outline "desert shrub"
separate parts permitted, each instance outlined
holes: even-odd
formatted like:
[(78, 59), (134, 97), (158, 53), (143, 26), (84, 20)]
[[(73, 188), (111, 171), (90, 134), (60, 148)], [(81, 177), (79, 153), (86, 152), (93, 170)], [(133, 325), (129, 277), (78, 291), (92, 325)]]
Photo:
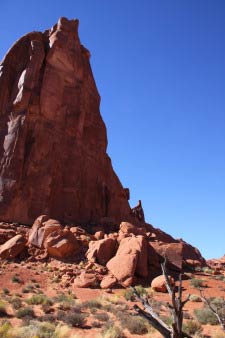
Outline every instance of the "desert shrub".
[(29, 307), (24, 307), (26, 308), (20, 308), (16, 313), (16, 317), (18, 318), (31, 317), (35, 317), (35, 315), (33, 309)]
[(8, 295), (10, 292), (8, 288), (4, 288), (2, 289), (3, 293), (3, 294)]
[(63, 310), (67, 311), (65, 310), (70, 310), (75, 304), (74, 296), (72, 295), (67, 295), (63, 293), (60, 294), (56, 297), (54, 299), (55, 302), (59, 302), (60, 303), (59, 308), (59, 309)]
[(125, 313), (119, 312), (117, 316), (118, 320), (120, 321), (121, 325), (123, 328), (127, 328), (131, 334), (144, 334), (148, 332), (148, 330), (147, 321), (142, 318), (139, 316), (135, 316), (129, 315)]
[(95, 317), (94, 315), (95, 319), (96, 319), (100, 321), (105, 322), (109, 320), (109, 315), (106, 313), (97, 313), (96, 315), (95, 313)]
[(212, 274), (213, 270), (208, 267), (204, 267), (203, 266), (202, 271), (209, 274)]
[(91, 299), (93, 300), (89, 300), (82, 303), (82, 306), (86, 308), (95, 308), (100, 309), (102, 308), (102, 304), (100, 300), (96, 299)]
[(69, 325), (73, 326), (74, 327), (83, 327), (86, 321), (85, 315), (80, 313), (70, 312), (66, 314), (64, 312), (64, 317), (63, 321)]
[(189, 297), (190, 301), (195, 302), (201, 302), (202, 301), (200, 296), (193, 294), (191, 296), (190, 294), (190, 299)]
[(190, 335), (195, 335), (193, 334), (200, 333), (202, 331), (202, 327), (201, 326), (198, 322), (193, 320), (190, 320), (183, 323), (183, 328), (182, 328), (184, 332)]
[(2, 323), (1, 322), (0, 329), (0, 337), (3, 338), (8, 338), (9, 336), (8, 334), (10, 330), (12, 327), (10, 323), (6, 321)]
[(100, 328), (102, 325), (102, 323), (98, 321), (93, 321), (91, 324), (92, 327), (95, 328)]
[(147, 294), (147, 292), (145, 288), (141, 285), (137, 285), (136, 287), (135, 285), (136, 292), (141, 296), (146, 296)]
[(51, 305), (53, 304), (52, 300), (48, 298), (48, 297), (43, 294), (34, 294), (36, 295), (32, 295), (29, 299), (26, 300), (27, 304), (32, 305), (40, 305), (38, 304), (47, 305)]
[(205, 286), (204, 281), (205, 280), (194, 278), (190, 280), (190, 286), (196, 288), (200, 288)]
[(164, 303), (161, 301), (159, 301), (153, 298), (151, 298), (148, 300), (155, 313), (159, 315), (160, 311), (161, 311), (161, 308)]
[(56, 337), (54, 333), (55, 333), (55, 326), (52, 324), (48, 322), (42, 322), (31, 320), (33, 321), (30, 321), (29, 325), (24, 326), (15, 328), (10, 333), (12, 338), (22, 338), (20, 337), (27, 338), (32, 338), (36, 337), (41, 338), (49, 338)]
[(22, 281), (18, 275), (14, 275), (12, 278), (12, 282), (15, 283), (22, 283)]
[(125, 290), (124, 291), (123, 295), (126, 300), (129, 301), (135, 301), (135, 296), (134, 291), (130, 288)]
[(12, 306), (15, 310), (17, 310), (22, 307), (22, 302), (20, 298), (15, 296), (11, 298), (10, 301), (9, 301)]
[(29, 293), (33, 292), (34, 288), (34, 286), (32, 285), (28, 285), (26, 286), (22, 289), (22, 293)]
[(218, 323), (217, 317), (215, 315), (209, 308), (205, 307), (203, 308), (194, 310), (194, 314), (197, 320), (202, 324), (204, 324), (217, 325)]
[(173, 322), (173, 320), (171, 316), (163, 316), (159, 317), (161, 318), (163, 322), (169, 326), (171, 326)]
[(225, 281), (225, 276), (223, 275), (218, 275), (214, 277), (216, 278), (214, 279), (218, 280)]
[(124, 337), (122, 329), (117, 326), (115, 326), (113, 322), (110, 321), (106, 323), (103, 328), (102, 335), (105, 338), (122, 338)]
[(135, 290), (139, 294), (137, 295), (144, 297), (142, 296), (147, 296), (147, 292), (145, 288), (143, 286), (139, 285), (137, 286), (136, 286), (134, 291), (132, 288), (129, 288), (125, 290), (123, 295), (127, 301), (135, 301)]
[[(69, 337), (69, 333), (71, 329), (66, 325), (57, 325), (55, 329), (55, 333), (54, 338), (67, 338)], [(73, 338), (76, 338), (74, 334)], [(78, 338), (78, 336), (76, 337)]]
[(56, 318), (54, 315), (55, 314), (48, 313), (46, 314), (45, 314), (41, 317), (39, 317), (40, 321), (47, 322), (54, 322)]
[(6, 306), (4, 302), (1, 300), (0, 301), (0, 317), (4, 317), (7, 316)]

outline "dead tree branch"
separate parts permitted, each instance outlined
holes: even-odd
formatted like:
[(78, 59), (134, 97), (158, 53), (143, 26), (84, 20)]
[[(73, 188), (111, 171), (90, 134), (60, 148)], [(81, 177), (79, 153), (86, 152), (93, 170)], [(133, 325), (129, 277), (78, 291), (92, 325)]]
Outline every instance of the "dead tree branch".
[(156, 314), (154, 310), (150, 304), (148, 299), (143, 297), (138, 294), (135, 288), (132, 288), (133, 291), (137, 300), (141, 302), (144, 308), (144, 310), (137, 305), (134, 306), (135, 311), (141, 316), (148, 320), (153, 327), (158, 331), (166, 338), (193, 338), (187, 334), (182, 331), (183, 317), (183, 308), (185, 304), (189, 301), (189, 296), (182, 302), (182, 278), (181, 274), (179, 275), (178, 296), (176, 296), (176, 288), (171, 285), (166, 269), (166, 259), (161, 266), (162, 270), (165, 280), (167, 289), (171, 299), (171, 304), (168, 303), (168, 307), (171, 312), (173, 320), (171, 327), (162, 321), (160, 317)]
[(225, 316), (222, 316), (219, 312), (218, 308), (215, 308), (211, 303), (205, 296), (203, 291), (200, 287), (199, 291), (200, 293), (200, 297), (201, 299), (208, 307), (214, 314), (216, 316), (219, 323), (222, 329), (225, 331)]

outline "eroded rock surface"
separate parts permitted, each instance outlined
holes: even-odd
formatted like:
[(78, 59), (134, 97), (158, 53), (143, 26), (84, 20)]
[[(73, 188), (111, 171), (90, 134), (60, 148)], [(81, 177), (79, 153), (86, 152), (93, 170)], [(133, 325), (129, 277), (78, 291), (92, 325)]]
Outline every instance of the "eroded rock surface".
[(39, 32), (32, 32), (19, 39), (9, 51), (0, 65), (0, 220), (13, 221), (32, 224), (35, 218), (43, 213), (60, 221), (81, 223), (97, 222), (105, 218), (111, 218), (118, 222), (132, 218), (131, 211), (128, 201), (129, 195), (122, 186), (112, 167), (111, 161), (106, 152), (107, 144), (106, 128), (99, 111), (100, 97), (92, 73), (89, 60), (91, 54), (80, 42), (78, 35), (78, 20), (68, 20), (62, 17), (55, 26), (43, 33)]

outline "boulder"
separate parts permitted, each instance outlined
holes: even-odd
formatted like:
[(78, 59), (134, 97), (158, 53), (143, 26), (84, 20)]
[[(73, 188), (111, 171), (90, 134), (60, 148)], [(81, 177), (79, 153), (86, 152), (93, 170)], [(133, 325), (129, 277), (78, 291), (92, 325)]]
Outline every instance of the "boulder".
[(131, 237), (125, 238), (121, 241), (115, 257), (112, 258), (106, 265), (108, 269), (117, 279), (121, 283), (126, 286), (132, 285), (133, 278), (135, 274), (141, 277), (147, 277), (148, 273), (148, 269), (147, 262), (148, 264), (147, 246), (147, 242), (143, 236), (139, 236), (135, 237)]
[(89, 248), (86, 254), (87, 259), (90, 260), (96, 260), (99, 264), (104, 265), (115, 255), (117, 248), (117, 242), (115, 239), (111, 238), (106, 238), (96, 241), (91, 241), (89, 244)]
[(156, 253), (160, 256), (161, 262), (166, 258), (167, 260), (167, 268), (180, 271), (182, 269), (183, 255), (183, 244), (181, 243), (169, 243), (155, 242), (151, 242), (150, 244), (154, 249)]
[(135, 273), (136, 268), (137, 264), (137, 254), (135, 253), (128, 253), (121, 255), (117, 255), (110, 260), (106, 265), (108, 269), (116, 278), (123, 286), (125, 282), (127, 287), (128, 286), (132, 285), (132, 279)]
[(45, 240), (48, 236), (50, 234), (55, 231), (62, 229), (62, 227), (60, 223), (56, 220), (52, 219), (48, 219), (47, 215), (42, 215), (36, 219), (29, 234), (29, 236), (28, 243), (35, 246), (39, 248), (43, 248), (43, 245)]
[(108, 276), (104, 276), (100, 284), (100, 287), (103, 289), (110, 289), (117, 283), (117, 279), (114, 276), (110, 275), (106, 275)]
[(96, 286), (98, 282), (97, 276), (93, 273), (82, 272), (74, 281), (73, 287), (82, 288), (87, 288)]
[(3, 244), (0, 248), (0, 259), (9, 259), (14, 258), (21, 253), (24, 249), (26, 245), (26, 240), (23, 236), (19, 235), (16, 235), (16, 236), (12, 238)]
[[(161, 292), (166, 293), (167, 291), (165, 279), (164, 275), (161, 275), (157, 277), (152, 280), (151, 285), (152, 289), (158, 292)], [(174, 280), (171, 276), (168, 276), (170, 283), (171, 286), (174, 286), (175, 283)]]
[(80, 247), (78, 242), (74, 236), (70, 231), (66, 230), (57, 230), (59, 231), (52, 232), (46, 239), (44, 243), (44, 246), (47, 250), (49, 255), (53, 257), (59, 258), (63, 258), (76, 255), (81, 252), (80, 251)]

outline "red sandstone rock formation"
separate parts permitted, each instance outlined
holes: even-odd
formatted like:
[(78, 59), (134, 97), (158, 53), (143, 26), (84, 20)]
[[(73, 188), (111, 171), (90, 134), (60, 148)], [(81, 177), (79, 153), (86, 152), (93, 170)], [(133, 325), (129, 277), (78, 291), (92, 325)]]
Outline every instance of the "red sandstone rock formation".
[[(4, 259), (15, 257), (21, 251), (13, 248), (22, 248), (26, 245), (27, 230), (22, 228), (18, 231), (15, 226), (5, 227), (4, 222), (32, 223), (37, 216), (45, 214), (36, 220), (29, 234), (29, 252), (38, 252), (42, 255), (45, 248), (50, 256), (62, 258), (85, 251), (90, 247), (86, 257), (95, 259), (99, 264), (107, 265), (113, 276), (107, 277), (102, 283), (104, 288), (118, 281), (128, 286), (137, 278), (146, 278), (149, 271), (160, 271), (160, 262), (165, 256), (171, 266), (180, 271), (184, 264), (193, 266), (206, 263), (198, 250), (181, 240), (176, 240), (169, 235), (145, 222), (141, 201), (131, 210), (128, 202), (130, 189), (124, 189), (113, 170), (111, 161), (106, 152), (107, 144), (106, 128), (99, 111), (100, 99), (92, 73), (89, 61), (90, 53), (80, 43), (78, 35), (78, 20), (68, 20), (62, 17), (55, 26), (43, 33), (33, 32), (26, 35), (16, 42), (6, 55), (0, 66), (0, 220), (4, 221), (0, 227), (0, 250), (4, 251)], [(92, 235), (76, 225), (62, 231), (62, 223), (92, 226)], [(115, 230), (113, 225), (121, 223), (119, 233), (106, 234)], [(94, 279), (88, 275), (78, 283), (86, 285), (86, 279)], [(20, 243), (21, 237), (15, 237), (20, 234), (25, 239)], [(100, 240), (89, 244), (90, 240)], [(117, 241), (120, 245), (117, 252)], [(10, 240), (5, 247), (6, 240)]]
[(45, 214), (60, 221), (68, 222), (73, 221), (79, 224), (99, 222), (103, 218), (110, 217), (117, 222), (130, 219), (131, 211), (128, 201), (127, 191), (122, 186), (112, 167), (111, 161), (106, 152), (107, 144), (106, 128), (99, 111), (100, 97), (92, 73), (89, 61), (90, 55), (89, 51), (81, 45), (78, 35), (78, 20), (68, 20), (62, 17), (55, 26), (43, 33), (39, 32), (32, 32), (19, 39), (9, 51), (0, 65), (0, 220), (27, 223), (31, 224), (38, 215)]

